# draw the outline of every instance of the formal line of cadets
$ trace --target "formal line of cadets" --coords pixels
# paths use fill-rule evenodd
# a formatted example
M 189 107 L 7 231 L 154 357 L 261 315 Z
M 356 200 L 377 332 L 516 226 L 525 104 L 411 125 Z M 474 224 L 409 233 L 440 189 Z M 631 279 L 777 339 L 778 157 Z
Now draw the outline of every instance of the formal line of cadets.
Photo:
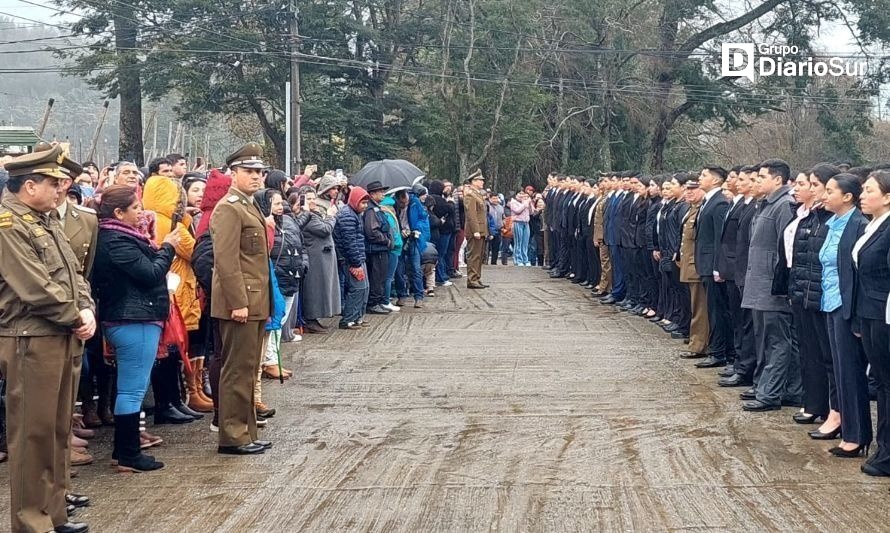
M 280 343 L 301 340 L 296 331 L 328 333 L 325 322 L 338 316 L 340 329 L 359 330 L 370 326 L 364 315 L 397 313 L 413 297 L 415 307 L 460 276 L 461 258 L 466 257 L 468 288 L 481 289 L 482 254 L 490 242 L 490 219 L 482 172 L 473 173 L 459 188 L 439 180 L 405 190 L 390 190 L 377 181 L 363 187 L 348 187 L 344 176 L 329 173 L 313 180 L 314 167 L 293 181 L 263 163 L 261 146 L 249 142 L 227 158 L 226 169 L 187 173 L 185 158 L 176 154 L 152 161 L 145 170 L 125 160 L 99 173 L 92 163 L 85 168 L 70 159 L 64 146 L 42 143 L 33 153 L 0 162 L 0 371 L 6 386 L 4 415 L 11 490 L 10 518 L 13 532 L 85 533 L 89 525 L 69 519 L 91 499 L 71 492 L 72 467 L 94 462 L 86 447 L 100 426 L 115 427 L 111 465 L 120 472 L 148 472 L 165 466 L 145 451 L 164 442 L 146 429 L 146 411 L 157 424 L 188 424 L 212 412 L 211 431 L 218 432 L 219 454 L 259 455 L 273 446 L 257 432 L 276 411 L 263 404 L 261 378 L 289 379 L 291 372 L 280 365 Z M 517 202 L 518 218 L 531 209 L 529 199 Z M 154 408 L 142 407 L 150 384 L 154 399 Z M 76 398 L 82 402 L 80 414 L 74 411 Z
M 551 174 L 545 194 L 544 228 L 550 277 L 563 278 L 590 290 L 600 303 L 649 320 L 689 346 L 682 359 L 700 359 L 695 367 L 719 369 L 719 387 L 743 387 L 741 409 L 755 413 L 795 406 L 794 423 L 818 425 L 807 433 L 813 440 L 838 441 L 826 451 L 839 458 L 865 457 L 860 470 L 869 476 L 890 476 L 890 304 L 890 164 L 865 167 L 823 163 L 794 174 L 784 160 L 772 159 L 730 169 L 710 165 L 699 172 L 680 172 L 651 176 L 632 171 L 607 173 L 597 180 Z M 877 403 L 876 436 L 873 432 L 871 400 Z

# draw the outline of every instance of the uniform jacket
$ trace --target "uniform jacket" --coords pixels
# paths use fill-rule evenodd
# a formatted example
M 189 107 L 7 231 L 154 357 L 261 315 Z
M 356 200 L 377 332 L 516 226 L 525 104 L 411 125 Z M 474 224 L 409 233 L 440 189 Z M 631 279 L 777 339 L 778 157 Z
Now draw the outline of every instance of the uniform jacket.
M 269 274 L 269 250 L 265 220 L 249 196 L 232 187 L 227 197 L 220 202 L 213 211 L 210 227 L 213 241 L 214 261 L 211 314 L 215 318 L 231 321 L 231 310 L 248 308 L 248 320 L 267 320 L 271 311 L 271 296 Z
M 854 208 L 855 210 L 845 228 L 838 245 L 838 265 L 839 281 L 842 304 L 842 315 L 845 320 L 850 320 L 854 317 L 855 293 L 858 287 L 857 282 L 857 275 L 854 269 L 852 253 L 855 244 L 866 228 L 868 221 L 858 208 Z
M 85 279 L 89 280 L 91 275 L 95 256 L 98 233 L 98 220 L 94 210 L 69 203 L 67 207 L 63 226 L 64 232 L 73 251 L 78 260 L 78 271 Z
M 729 209 L 726 219 L 723 225 L 723 229 L 718 248 L 715 270 L 720 273 L 720 278 L 732 281 L 736 280 L 736 267 L 740 219 L 746 207 L 743 197 L 734 205 Z
M 77 271 L 78 261 L 66 242 L 64 232 L 56 220 L 48 215 L 34 211 L 9 191 L 5 191 L 0 202 L 0 336 L 10 337 L 49 336 L 66 336 L 82 323 L 78 312 L 84 309 L 94 309 L 88 286 Z
M 858 261 L 856 268 L 855 299 L 855 316 L 859 319 L 879 320 L 884 323 L 888 294 L 890 290 L 890 264 L 888 264 L 888 255 L 890 255 L 890 217 L 884 221 L 859 250 Z
M 663 204 L 662 197 L 650 198 L 650 199 L 646 215 L 644 233 L 646 249 L 651 252 L 657 249 L 657 231 L 656 233 L 657 218 Z
M 753 199 L 742 207 L 739 214 L 738 229 L 738 233 L 736 243 L 736 252 L 735 256 L 736 260 L 734 271 L 734 281 L 739 288 L 744 288 L 747 269 L 753 217 L 758 210 L 759 202 Z M 744 203 L 744 199 L 739 202 Z
M 700 208 L 700 204 L 690 205 L 688 210 L 682 221 L 682 234 L 679 251 L 680 281 L 686 283 L 700 283 L 700 277 L 697 271 L 695 263 L 695 226 Z
M 595 208 L 592 237 L 594 242 L 602 244 L 604 243 L 605 232 L 604 225 L 605 211 L 609 199 L 602 195 Z
M 474 189 L 470 188 L 464 190 L 463 204 L 465 209 L 465 231 L 469 239 L 476 233 L 480 233 L 483 238 L 489 237 L 487 218 L 487 211 L 484 199 L 480 193 Z
M 697 218 L 695 244 L 695 258 L 696 268 L 699 275 L 713 277 L 713 272 L 717 270 L 717 260 L 723 234 L 723 225 L 730 207 L 728 200 L 723 195 L 719 189 L 709 200 L 704 201 L 704 205 L 700 208 Z
M 793 217 L 790 205 L 793 200 L 789 194 L 790 186 L 784 185 L 767 197 L 752 220 L 751 238 L 742 307 L 760 311 L 790 312 L 790 306 L 787 297 L 772 295 L 772 286 L 776 265 L 779 259 L 779 248 L 782 244 L 782 232 Z
M 671 200 L 662 213 L 662 218 L 659 230 L 658 244 L 662 259 L 659 264 L 659 272 L 673 272 L 677 269 L 683 228 L 683 222 L 690 206 L 686 202 L 678 200 Z

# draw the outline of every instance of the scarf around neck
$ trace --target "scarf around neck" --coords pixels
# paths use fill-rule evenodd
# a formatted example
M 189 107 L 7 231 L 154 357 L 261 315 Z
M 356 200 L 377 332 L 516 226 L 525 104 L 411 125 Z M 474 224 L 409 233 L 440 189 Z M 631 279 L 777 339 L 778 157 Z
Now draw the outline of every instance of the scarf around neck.
M 160 248 L 146 235 L 138 230 L 139 229 L 115 219 L 104 219 L 99 222 L 99 227 L 106 230 L 113 231 L 124 234 L 146 243 L 154 250 Z

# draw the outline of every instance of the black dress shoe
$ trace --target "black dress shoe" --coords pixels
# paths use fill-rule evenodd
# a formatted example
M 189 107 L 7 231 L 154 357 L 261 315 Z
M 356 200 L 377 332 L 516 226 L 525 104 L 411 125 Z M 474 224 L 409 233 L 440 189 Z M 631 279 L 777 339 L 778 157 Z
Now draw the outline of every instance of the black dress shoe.
M 271 449 L 273 445 L 274 444 L 270 441 L 262 440 L 257 440 L 252 442 L 255 445 L 261 446 L 265 449 Z
M 782 399 L 780 403 L 781 406 L 792 407 L 802 407 L 802 400 L 794 400 Z
M 828 450 L 830 453 L 836 457 L 845 458 L 854 458 L 862 456 L 868 457 L 868 453 L 869 445 L 865 445 L 860 445 L 855 448 L 851 450 L 846 450 L 840 447 L 834 447 Z
M 76 512 L 78 508 L 73 505 L 70 504 L 66 505 L 66 514 L 69 518 L 73 516 Z
M 745 403 L 742 407 L 744 411 L 753 412 L 762 412 L 776 410 L 780 410 L 782 406 L 778 405 L 768 404 L 758 400 L 754 400 Z
M 171 404 L 156 411 L 154 417 L 154 421 L 156 425 L 165 424 L 181 424 L 193 422 L 196 418 L 185 414 L 176 409 Z
M 683 359 L 698 359 L 707 358 L 708 356 L 707 354 L 691 352 L 685 352 L 680 354 L 680 358 Z
M 748 401 L 752 400 L 756 400 L 756 393 L 753 389 L 749 389 L 739 394 L 739 398 L 742 400 L 746 400 Z
M 718 380 L 718 385 L 721 387 L 733 387 L 750 386 L 753 384 L 751 380 L 747 379 L 739 374 L 734 375 L 729 377 L 725 377 Z
M 663 326 L 663 330 L 668 333 L 672 333 L 677 332 L 680 328 L 679 324 L 673 323 L 672 323 L 665 326 Z
M 480 284 L 483 289 L 488 288 L 491 286 L 487 284 L 485 284 L 480 282 Z
M 89 527 L 86 523 L 68 522 L 62 525 L 53 527 L 56 533 L 85 533 L 89 531 Z
M 734 367 L 735 366 L 731 364 L 727 364 L 725 368 L 718 372 L 718 376 L 722 378 L 731 377 L 736 374 Z
M 68 505 L 72 505 L 76 507 L 85 507 L 90 505 L 90 498 L 86 496 L 70 493 L 65 495 L 66 502 Z
M 877 477 L 890 477 L 890 473 L 885 472 L 875 467 L 869 463 L 864 463 L 860 468 L 863 473 L 870 476 Z
M 794 414 L 792 418 L 795 423 L 802 424 L 813 424 L 817 422 L 817 419 L 825 419 L 820 415 L 808 414 L 799 412 Z
M 839 426 L 833 430 L 829 432 L 823 433 L 818 430 L 808 432 L 809 438 L 816 440 L 833 440 L 841 437 L 841 427 Z
M 612 305 L 616 303 L 616 302 L 615 298 L 610 295 L 605 298 L 601 300 L 601 303 L 608 305 Z
M 725 360 L 720 359 L 709 356 L 706 359 L 695 364 L 696 368 L 715 368 L 727 366 Z
M 486 287 L 481 284 L 468 284 L 467 287 L 469 289 L 483 289 Z
M 661 322 L 662 318 L 656 314 L 655 316 L 649 318 L 648 320 L 653 323 Z
M 259 406 L 255 406 L 256 416 L 261 417 L 266 419 L 271 418 L 276 414 L 276 409 L 272 408 L 265 407 L 264 409 Z
M 173 405 L 173 408 L 177 410 L 183 414 L 191 417 L 195 420 L 200 420 L 204 418 L 204 414 L 193 410 L 183 403 L 177 405 Z
M 688 336 L 685 333 L 678 330 L 673 330 L 675 331 L 671 331 L 671 338 L 674 339 L 684 339 Z
M 248 444 L 240 446 L 218 446 L 218 454 L 239 455 L 248 455 L 261 454 L 265 452 L 266 448 L 253 442 Z

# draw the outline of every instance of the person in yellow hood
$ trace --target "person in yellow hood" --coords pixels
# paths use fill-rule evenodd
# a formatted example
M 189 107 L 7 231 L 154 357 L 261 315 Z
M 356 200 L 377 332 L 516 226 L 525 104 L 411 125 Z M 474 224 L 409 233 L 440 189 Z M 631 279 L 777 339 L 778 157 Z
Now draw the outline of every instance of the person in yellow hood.
M 179 232 L 181 238 L 170 271 L 178 275 L 181 280 L 175 294 L 175 299 L 184 319 L 186 330 L 192 334 L 198 331 L 201 313 L 201 305 L 198 297 L 196 276 L 190 264 L 196 241 L 188 229 L 191 225 L 191 218 L 185 211 L 184 195 L 180 185 L 172 179 L 162 176 L 155 176 L 147 181 L 143 194 L 143 207 L 156 213 L 156 221 L 154 238 L 156 243 L 162 242 L 166 235 L 173 231 Z M 203 366 L 203 356 L 192 359 L 193 372 L 186 377 L 189 396 L 189 409 L 199 412 L 208 412 L 212 410 L 212 402 L 203 395 L 202 387 L 197 385 L 195 376 L 202 376 L 200 371 Z M 170 373 L 170 378 L 159 377 L 159 383 L 163 389 L 162 379 L 170 389 L 169 394 L 162 394 L 162 407 L 166 408 L 168 401 L 173 407 L 187 415 L 192 414 L 184 410 L 178 390 L 178 385 L 174 390 L 172 383 L 174 374 L 172 366 L 176 361 L 167 362 L 163 361 L 163 365 L 172 365 L 164 374 Z M 180 418 L 171 413 L 170 421 L 175 423 Z M 165 421 L 163 415 L 161 422 Z

